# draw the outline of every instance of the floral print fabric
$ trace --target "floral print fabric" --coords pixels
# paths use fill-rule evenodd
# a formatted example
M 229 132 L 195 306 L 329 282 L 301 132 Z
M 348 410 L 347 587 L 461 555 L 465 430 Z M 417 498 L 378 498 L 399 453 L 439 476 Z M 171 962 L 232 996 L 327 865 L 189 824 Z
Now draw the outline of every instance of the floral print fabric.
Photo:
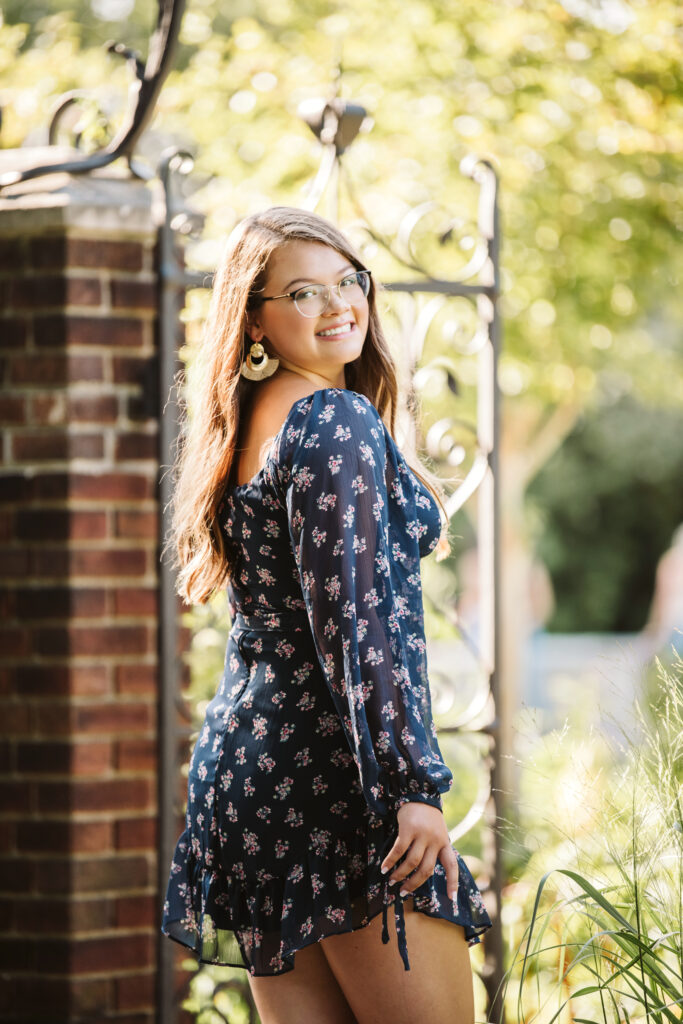
M 405 967 L 409 967 L 401 900 L 379 868 L 398 833 L 396 811 L 406 801 L 422 801 L 438 807 L 453 778 L 440 753 L 431 712 L 423 621 L 420 561 L 438 542 L 441 518 L 433 497 L 412 473 L 373 405 L 362 394 L 326 387 L 293 404 L 262 470 L 246 484 L 230 488 L 220 513 L 226 539 L 239 559 L 228 592 L 232 620 L 223 678 L 206 716 L 190 765 L 186 827 L 175 852 L 164 911 L 163 931 L 194 950 L 202 961 L 246 967 L 256 976 L 291 971 L 296 951 L 329 935 L 362 927 L 381 911 L 384 915 L 383 941 L 389 941 L 386 912 L 393 902 L 398 942 Z M 414 895 L 414 910 L 462 924 L 470 944 L 491 925 L 482 898 L 462 858 L 458 895 L 449 899 L 442 864 Z

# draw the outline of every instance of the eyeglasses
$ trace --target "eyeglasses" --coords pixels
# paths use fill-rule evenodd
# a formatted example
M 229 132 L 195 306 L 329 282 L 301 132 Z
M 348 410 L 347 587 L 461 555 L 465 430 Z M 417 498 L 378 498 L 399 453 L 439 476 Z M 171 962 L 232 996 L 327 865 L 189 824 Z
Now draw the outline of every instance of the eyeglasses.
M 306 285 L 289 293 L 280 295 L 260 298 L 264 302 L 284 298 L 292 300 L 299 313 L 304 317 L 311 318 L 319 316 L 325 312 L 330 302 L 332 292 L 336 291 L 340 299 L 351 304 L 367 297 L 369 293 L 371 272 L 367 270 L 361 270 L 348 275 L 335 285 L 312 284 Z

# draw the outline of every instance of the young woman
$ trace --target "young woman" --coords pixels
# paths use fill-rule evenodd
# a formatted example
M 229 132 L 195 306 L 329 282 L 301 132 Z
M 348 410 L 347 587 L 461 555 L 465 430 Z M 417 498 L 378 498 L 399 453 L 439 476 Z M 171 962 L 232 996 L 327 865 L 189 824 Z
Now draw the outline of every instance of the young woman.
M 245 966 L 262 1024 L 368 1024 L 428 1021 L 432 1024 L 470 1024 L 474 1017 L 469 948 L 491 924 L 471 874 L 450 843 L 439 798 L 453 781 L 440 753 L 430 712 L 419 560 L 437 546 L 442 520 L 425 470 L 411 469 L 393 439 L 397 392 L 394 366 L 379 323 L 372 276 L 342 234 L 316 214 L 277 207 L 244 221 L 231 239 L 215 285 L 196 399 L 180 461 L 175 510 L 180 591 L 187 600 L 201 602 L 226 583 L 232 620 L 222 681 L 209 709 L 190 764 L 186 826 L 172 864 L 162 929 L 207 962 Z

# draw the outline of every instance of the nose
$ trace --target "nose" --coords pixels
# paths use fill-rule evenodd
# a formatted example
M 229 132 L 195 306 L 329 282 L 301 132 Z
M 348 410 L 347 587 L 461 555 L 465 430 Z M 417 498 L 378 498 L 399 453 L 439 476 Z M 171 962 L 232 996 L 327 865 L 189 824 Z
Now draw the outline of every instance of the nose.
M 325 312 L 326 314 L 333 312 L 350 308 L 350 304 L 347 298 L 342 296 L 341 291 L 338 285 L 329 287 L 329 297 Z

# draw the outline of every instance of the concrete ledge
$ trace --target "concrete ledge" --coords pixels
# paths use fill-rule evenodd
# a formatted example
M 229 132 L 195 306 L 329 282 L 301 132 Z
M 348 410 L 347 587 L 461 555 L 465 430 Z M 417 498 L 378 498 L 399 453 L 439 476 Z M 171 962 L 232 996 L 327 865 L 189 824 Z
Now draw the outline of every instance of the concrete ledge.
M 5 188 L 0 194 L 0 234 L 5 236 L 25 234 L 37 229 L 42 233 L 54 230 L 76 228 L 83 231 L 112 234 L 116 237 L 131 235 L 138 237 L 154 231 L 156 225 L 154 188 L 148 184 L 132 178 L 122 162 L 82 174 L 55 173 Z M 77 158 L 83 155 L 67 147 L 30 147 L 0 152 L 0 174 Z

